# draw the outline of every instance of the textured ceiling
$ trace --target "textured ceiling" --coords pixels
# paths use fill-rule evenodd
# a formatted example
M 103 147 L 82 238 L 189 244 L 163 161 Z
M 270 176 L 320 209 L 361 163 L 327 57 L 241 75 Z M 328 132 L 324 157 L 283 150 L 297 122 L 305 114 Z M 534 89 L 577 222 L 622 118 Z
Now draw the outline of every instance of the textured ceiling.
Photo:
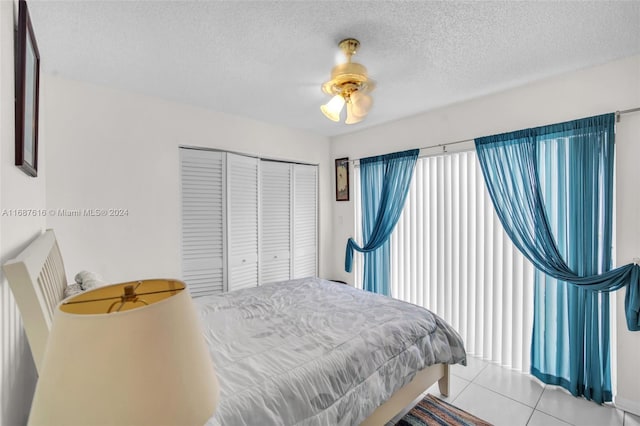
M 326 135 L 342 134 L 549 76 L 640 53 L 640 2 L 520 2 L 396 1 L 338 2 L 316 1 L 170 1 L 28 1 L 45 72 L 142 93 Z M 343 60 L 336 43 L 346 37 L 359 38 L 362 47 L 353 60 L 364 64 L 378 85 L 374 93 L 374 108 L 365 121 L 352 126 L 330 122 L 319 112 L 319 105 L 329 99 L 319 90 L 334 64 Z

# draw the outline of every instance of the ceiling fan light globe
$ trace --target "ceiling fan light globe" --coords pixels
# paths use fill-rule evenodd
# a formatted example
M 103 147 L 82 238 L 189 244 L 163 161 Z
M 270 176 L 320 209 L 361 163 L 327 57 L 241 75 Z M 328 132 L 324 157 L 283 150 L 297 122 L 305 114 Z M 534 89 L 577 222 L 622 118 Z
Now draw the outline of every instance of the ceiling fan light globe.
M 347 103 L 347 117 L 345 121 L 345 124 L 355 124 L 361 121 L 365 117 L 363 116 L 359 116 L 355 114 L 354 113 L 354 107 L 352 102 Z
M 345 102 L 344 98 L 340 95 L 336 95 L 326 104 L 321 106 L 320 108 L 324 115 L 331 120 L 335 122 L 340 122 L 340 114 L 344 106 Z
M 353 105 L 353 112 L 355 115 L 362 116 L 366 115 L 370 110 L 373 104 L 373 100 L 371 96 L 365 94 L 359 91 L 356 91 L 350 95 L 350 100 Z

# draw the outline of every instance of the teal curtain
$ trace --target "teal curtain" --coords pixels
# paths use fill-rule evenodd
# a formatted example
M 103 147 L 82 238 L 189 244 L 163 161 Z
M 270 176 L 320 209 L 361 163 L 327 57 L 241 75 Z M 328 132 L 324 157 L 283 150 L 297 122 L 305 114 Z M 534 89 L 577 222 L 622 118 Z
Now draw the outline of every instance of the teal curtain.
M 477 139 L 476 146 L 482 171 L 497 214 L 511 240 L 536 268 L 532 349 L 532 374 L 546 383 L 563 386 L 572 393 L 598 402 L 611 401 L 609 298 L 607 292 L 627 287 L 625 305 L 628 329 L 640 330 L 640 267 L 632 264 L 611 270 L 614 150 L 614 113 L 574 121 Z
M 362 214 L 362 232 L 364 243 L 361 247 L 351 237 L 347 243 L 345 261 L 345 270 L 351 273 L 354 250 L 364 253 L 364 267 L 363 288 L 369 291 L 390 296 L 390 261 L 389 238 L 401 214 L 410 186 L 419 150 L 413 150 L 366 158 L 360 160 L 360 171 Z

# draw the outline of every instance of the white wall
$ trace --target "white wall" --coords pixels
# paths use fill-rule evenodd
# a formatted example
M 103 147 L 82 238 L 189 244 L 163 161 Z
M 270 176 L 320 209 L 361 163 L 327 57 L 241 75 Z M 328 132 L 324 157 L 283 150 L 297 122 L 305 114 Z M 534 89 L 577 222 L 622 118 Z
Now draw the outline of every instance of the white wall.
M 623 116 L 617 128 L 616 141 L 616 177 L 617 181 L 616 190 L 616 228 L 617 264 L 621 265 L 630 262 L 634 258 L 640 257 L 640 224 L 638 220 L 640 209 L 640 194 L 638 186 L 640 182 L 640 168 L 637 163 L 640 158 L 640 112 Z M 640 352 L 640 332 L 632 332 L 628 331 L 624 315 L 624 291 L 619 291 L 617 295 L 617 359 L 618 367 L 616 404 L 626 410 L 640 415 L 640 370 L 637 365 Z M 629 86 L 629 91 L 636 94 L 636 107 L 640 105 L 640 60 L 635 66 L 636 80 L 634 84 Z
M 12 1 L 0 1 L 0 210 L 4 213 L 0 217 L 0 264 L 14 257 L 45 228 L 45 217 L 26 217 L 6 216 L 13 209 L 45 209 L 45 166 L 39 166 L 38 177 L 34 178 L 28 176 L 14 165 L 14 66 L 13 37 L 14 23 L 17 19 L 17 5 Z M 12 294 L 3 274 L 0 271 L 0 363 L 2 367 L 0 374 L 0 425 L 18 425 L 26 423 L 37 376 L 26 338 L 22 327 L 21 318 Z M 45 146 L 40 145 L 40 159 L 44 158 Z
M 640 55 L 597 67 L 552 78 L 500 93 L 457 104 L 351 134 L 332 138 L 332 158 L 348 157 L 358 158 L 450 142 L 565 121 L 613 111 L 640 107 Z M 617 264 L 627 264 L 635 257 L 640 257 L 640 222 L 636 219 L 640 206 L 640 193 L 637 186 L 640 181 L 640 169 L 637 164 L 640 154 L 640 114 L 624 116 L 617 127 L 617 218 Z M 640 415 L 640 371 L 635 364 L 640 352 L 640 332 L 631 333 L 626 330 L 622 309 L 618 309 L 617 353 L 618 369 L 617 381 L 618 387 L 617 404 L 628 410 Z M 333 202 L 334 228 L 334 277 L 353 282 L 353 274 L 344 273 L 344 252 L 347 239 L 354 234 L 354 202 Z M 624 298 L 624 291 L 617 294 L 620 308 Z
M 215 148 L 273 158 L 319 164 L 320 232 L 320 275 L 325 277 L 330 269 L 331 220 L 330 187 L 330 144 L 327 138 L 246 119 L 144 96 L 51 76 L 43 76 L 46 86 L 41 95 L 49 101 L 43 110 L 48 131 L 41 136 L 42 143 L 47 145 L 47 209 L 119 208 L 128 210 L 128 217 L 47 217 L 47 225 L 55 229 L 64 257 L 68 277 L 83 269 L 95 271 L 111 282 L 151 277 L 181 277 L 180 232 L 179 145 Z

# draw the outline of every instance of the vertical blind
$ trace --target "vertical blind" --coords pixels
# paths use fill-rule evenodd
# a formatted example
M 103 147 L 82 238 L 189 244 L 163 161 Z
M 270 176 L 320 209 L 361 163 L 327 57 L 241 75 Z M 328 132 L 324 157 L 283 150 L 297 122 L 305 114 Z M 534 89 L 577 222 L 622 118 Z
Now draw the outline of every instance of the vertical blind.
M 411 188 L 401 217 L 391 237 L 391 289 L 393 297 L 430 309 L 450 323 L 462 336 L 468 353 L 513 369 L 528 372 L 530 365 L 530 350 L 533 315 L 533 290 L 534 268 L 513 245 L 504 231 L 495 213 L 474 151 L 467 151 L 418 159 Z M 356 218 L 356 239 L 361 242 L 361 225 L 359 172 L 354 175 Z M 357 285 L 362 287 L 362 257 L 356 255 L 355 276 Z

